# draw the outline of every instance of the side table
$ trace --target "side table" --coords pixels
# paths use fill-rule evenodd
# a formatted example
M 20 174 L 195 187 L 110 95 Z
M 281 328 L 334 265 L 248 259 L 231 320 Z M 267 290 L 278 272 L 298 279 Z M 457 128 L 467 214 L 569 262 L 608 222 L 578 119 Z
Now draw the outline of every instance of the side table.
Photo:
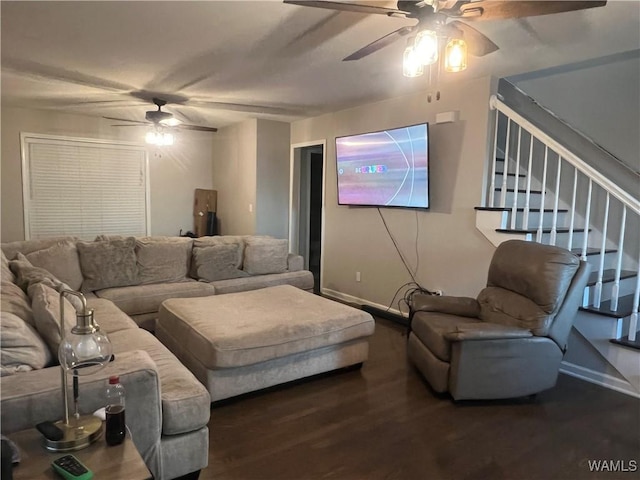
M 94 478 L 101 480 L 148 480 L 153 478 L 128 434 L 123 443 L 117 446 L 107 446 L 103 436 L 89 447 L 73 452 L 68 452 L 75 456 L 94 473 Z M 68 453 L 60 452 L 50 452 L 44 448 L 42 435 L 34 428 L 6 435 L 19 446 L 21 458 L 20 463 L 13 467 L 13 480 L 50 479 L 57 480 L 61 478 L 52 470 L 51 461 Z

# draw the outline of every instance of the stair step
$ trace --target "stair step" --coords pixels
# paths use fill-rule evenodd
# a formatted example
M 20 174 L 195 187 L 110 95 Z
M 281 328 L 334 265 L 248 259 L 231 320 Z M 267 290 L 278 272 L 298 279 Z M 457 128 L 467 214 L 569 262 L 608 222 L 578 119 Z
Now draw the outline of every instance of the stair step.
M 612 282 L 615 280 L 615 269 L 605 269 L 603 272 L 603 283 Z M 593 286 L 597 283 L 598 277 L 598 271 L 591 273 L 587 282 L 587 286 Z M 620 280 L 630 278 L 637 276 L 636 272 L 624 270 L 622 270 L 620 276 Z
M 529 192 L 531 195 L 536 194 L 542 194 L 542 190 L 530 190 L 530 192 Z M 512 188 L 507 188 L 505 191 L 508 193 L 512 193 L 516 190 Z M 519 189 L 518 188 L 517 193 L 527 193 L 527 189 Z M 499 192 L 502 190 L 501 187 L 496 187 L 494 191 Z
M 586 252 L 586 256 L 589 256 L 598 255 L 602 252 L 600 248 L 594 248 L 588 247 Z M 573 248 L 575 249 L 571 249 L 571 252 L 578 256 L 582 255 L 582 248 Z M 605 254 L 613 253 L 617 253 L 618 250 L 614 249 L 605 249 Z
M 513 209 L 506 207 L 474 207 L 475 210 L 480 211 L 510 211 Z M 539 213 L 541 208 L 530 208 L 529 211 L 531 213 Z M 545 208 L 544 211 L 546 213 L 553 213 L 554 209 L 549 208 Z M 568 213 L 568 209 L 558 209 L 558 213 Z M 524 207 L 519 207 L 515 210 L 519 212 L 524 212 Z
M 601 302 L 599 309 L 593 306 L 580 307 L 580 310 L 605 316 L 613 318 L 624 318 L 630 316 L 633 312 L 633 295 L 629 295 L 618 298 L 618 309 L 615 311 L 610 311 L 611 301 L 609 300 Z
M 507 173 L 507 177 L 514 177 L 517 175 L 514 173 Z M 526 178 L 526 174 L 519 173 L 518 176 L 520 178 Z M 498 175 L 504 175 L 504 172 L 502 171 L 496 171 L 495 174 Z
M 635 341 L 630 341 L 628 336 L 625 336 L 618 339 L 611 339 L 610 342 L 616 344 L 626 347 L 638 350 L 640 350 L 640 336 L 637 336 Z
M 517 234 L 537 234 L 537 228 L 532 228 L 530 229 L 496 229 L 496 232 L 504 233 Z M 567 228 L 557 228 L 555 233 L 567 233 L 571 230 Z M 552 232 L 552 228 L 543 228 L 541 233 L 548 234 Z M 573 233 L 581 233 L 585 232 L 585 229 L 573 229 Z

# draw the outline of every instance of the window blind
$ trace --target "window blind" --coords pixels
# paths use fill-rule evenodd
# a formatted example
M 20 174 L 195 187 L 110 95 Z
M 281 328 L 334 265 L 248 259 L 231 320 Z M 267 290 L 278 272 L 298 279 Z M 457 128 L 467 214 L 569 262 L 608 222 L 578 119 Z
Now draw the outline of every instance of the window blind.
M 23 187 L 25 215 L 25 237 L 31 239 L 64 235 L 71 235 L 93 240 L 97 234 L 116 235 L 148 235 L 149 206 L 147 157 L 145 147 L 118 143 L 110 143 L 88 139 L 74 139 L 24 135 L 23 140 Z

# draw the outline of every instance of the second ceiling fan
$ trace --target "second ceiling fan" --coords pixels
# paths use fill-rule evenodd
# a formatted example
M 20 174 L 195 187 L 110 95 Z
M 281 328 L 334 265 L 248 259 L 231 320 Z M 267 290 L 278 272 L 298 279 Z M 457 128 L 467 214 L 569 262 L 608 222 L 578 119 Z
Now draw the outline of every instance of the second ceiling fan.
M 207 132 L 217 132 L 218 129 L 214 127 L 210 127 L 184 124 L 171 113 L 162 110 L 162 107 L 168 104 L 166 100 L 158 98 L 153 98 L 152 101 L 157 106 L 157 110 L 151 110 L 146 112 L 145 117 L 146 122 L 106 116 L 103 118 L 111 120 L 130 122 L 130 123 L 122 125 L 113 125 L 116 126 L 138 126 L 143 125 L 147 126 L 151 124 L 159 128 L 167 127 Z

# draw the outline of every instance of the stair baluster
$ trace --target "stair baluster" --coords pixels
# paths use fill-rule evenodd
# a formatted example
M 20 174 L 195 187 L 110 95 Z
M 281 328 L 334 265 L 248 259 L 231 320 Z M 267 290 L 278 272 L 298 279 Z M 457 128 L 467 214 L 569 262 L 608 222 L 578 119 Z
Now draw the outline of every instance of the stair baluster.
M 594 297 L 593 304 L 595 308 L 600 308 L 601 303 L 603 280 L 604 267 L 606 247 L 608 219 L 609 215 L 610 198 L 609 191 L 606 195 L 602 233 L 601 249 L 600 253 L 598 273 L 597 282 L 594 289 Z
M 625 205 L 623 205 L 622 216 L 620 228 L 620 232 L 616 265 L 615 277 L 611 295 L 611 311 L 618 311 L 618 305 L 620 282 L 620 278 L 622 270 L 622 264 L 624 249 L 624 239 L 626 224 L 626 219 L 627 209 Z

